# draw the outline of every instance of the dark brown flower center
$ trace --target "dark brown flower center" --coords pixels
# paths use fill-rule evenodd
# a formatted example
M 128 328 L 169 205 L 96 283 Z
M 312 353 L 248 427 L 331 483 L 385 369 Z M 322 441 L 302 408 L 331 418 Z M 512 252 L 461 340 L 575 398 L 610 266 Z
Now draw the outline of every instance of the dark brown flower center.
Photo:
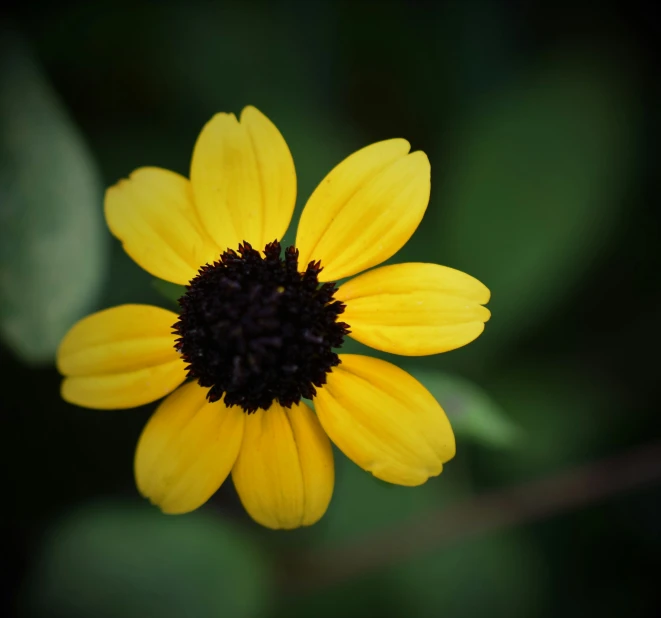
M 288 247 L 281 258 L 281 244 L 276 241 L 267 245 L 262 255 L 245 241 L 238 249 L 225 251 L 217 262 L 203 266 L 187 287 L 187 293 L 179 299 L 181 314 L 173 329 L 179 335 L 176 346 L 188 364 L 188 375 L 210 389 L 207 397 L 211 402 L 223 398 L 227 406 L 239 405 L 248 413 L 267 408 L 275 401 L 286 407 L 299 402 L 301 398 L 312 398 L 326 381 L 326 374 L 341 361 L 332 349 L 342 346 L 349 325 L 336 321 L 346 306 L 333 298 L 337 286 L 333 283 L 319 284 L 320 262 L 310 262 L 304 272 L 298 271 L 298 249 Z

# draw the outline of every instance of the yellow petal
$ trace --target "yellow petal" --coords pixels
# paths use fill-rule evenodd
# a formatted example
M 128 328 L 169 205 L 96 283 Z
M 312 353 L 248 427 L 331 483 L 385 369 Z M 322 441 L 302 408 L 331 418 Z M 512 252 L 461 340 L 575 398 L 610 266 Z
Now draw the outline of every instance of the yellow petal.
M 489 300 L 489 290 L 478 280 L 460 271 L 434 264 L 407 263 L 381 267 L 355 277 L 340 287 L 334 296 L 347 304 L 341 319 L 350 325 L 352 338 L 382 351 L 405 355 L 426 355 L 444 352 L 463 346 L 477 338 L 484 329 L 484 323 L 490 318 L 490 311 L 481 305 Z
M 138 488 L 141 494 L 167 513 L 183 513 L 191 511 L 205 503 L 227 478 L 239 452 L 243 433 L 245 413 L 238 407 L 227 408 L 221 401 L 209 403 L 206 398 L 208 389 L 200 387 L 197 382 L 191 382 L 182 386 L 162 402 L 145 427 L 138 442 L 135 458 L 135 475 Z
M 290 222 L 296 199 L 296 178 L 293 160 L 284 138 L 270 120 L 253 107 L 245 107 L 238 122 L 234 114 L 218 113 L 206 124 L 199 136 L 194 151 L 191 166 L 191 179 L 198 213 L 207 231 L 221 248 L 236 248 L 240 242 L 247 241 L 257 250 L 263 249 L 266 243 L 282 238 Z
M 167 310 L 147 305 L 122 305 L 87 316 L 72 327 L 62 340 L 57 353 L 57 368 L 65 377 L 62 386 L 62 395 L 65 400 L 81 406 L 100 409 L 129 408 L 145 404 L 165 396 L 185 380 L 185 366 L 175 348 L 175 337 L 172 333 L 172 326 L 177 320 L 177 315 Z
M 404 245 L 420 223 L 428 203 L 430 191 L 430 166 L 426 155 L 420 151 L 409 154 L 410 144 L 404 139 L 393 139 L 371 145 L 353 154 L 333 169 L 312 194 L 302 214 L 297 234 L 296 244 L 300 253 L 300 263 L 304 265 L 313 260 L 320 260 L 323 268 L 320 278 L 325 281 L 336 280 L 349 276 L 378 264 L 390 257 Z
M 129 179 L 121 181 L 106 191 L 105 214 L 110 231 L 121 241 L 126 252 L 144 269 L 153 275 L 178 284 L 186 284 L 194 277 L 201 266 L 217 259 L 220 253 L 219 248 L 204 231 L 194 207 L 191 187 L 187 179 L 173 172 L 157 168 L 140 168 L 131 174 Z
M 319 520 L 326 511 L 332 495 L 334 480 L 334 466 L 331 446 L 314 413 L 304 404 L 295 405 L 289 410 L 274 402 L 268 410 L 259 410 L 247 417 L 242 447 L 232 473 L 234 483 L 245 509 L 258 523 L 273 529 L 289 529 L 312 524 Z
M 447 461 L 455 455 L 454 436 L 446 415 L 432 395 L 408 373 L 387 362 L 366 356 L 352 355 L 340 355 L 341 363 L 327 376 L 327 384 L 319 390 L 315 400 L 315 406 L 319 420 L 329 437 L 352 461 L 382 480 L 396 484 L 412 486 L 422 484 L 430 477 L 438 475 Z

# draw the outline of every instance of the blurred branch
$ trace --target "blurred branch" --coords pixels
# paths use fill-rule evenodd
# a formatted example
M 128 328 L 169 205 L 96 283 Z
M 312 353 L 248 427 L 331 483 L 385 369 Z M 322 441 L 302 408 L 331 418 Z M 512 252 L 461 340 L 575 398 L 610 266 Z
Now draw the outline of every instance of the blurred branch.
M 625 454 L 595 462 L 543 479 L 504 489 L 483 493 L 464 503 L 428 512 L 406 521 L 336 547 L 297 554 L 287 573 L 286 588 L 295 592 L 316 590 L 410 559 L 416 555 L 484 533 L 545 518 L 602 500 L 637 487 L 661 480 L 661 444 L 651 444 L 636 449 Z

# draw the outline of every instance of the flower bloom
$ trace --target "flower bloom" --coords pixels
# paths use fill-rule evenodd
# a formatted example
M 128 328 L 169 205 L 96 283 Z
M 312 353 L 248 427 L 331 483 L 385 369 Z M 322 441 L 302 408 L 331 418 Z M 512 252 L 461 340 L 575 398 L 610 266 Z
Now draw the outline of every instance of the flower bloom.
M 167 396 L 144 428 L 134 457 L 137 489 L 166 513 L 186 513 L 204 504 L 230 474 L 244 507 L 256 521 L 270 528 L 292 528 L 317 522 L 329 506 L 335 480 L 331 440 L 351 460 L 383 481 L 414 487 L 439 474 L 455 452 L 454 436 L 447 417 L 432 395 L 413 377 L 393 364 L 368 356 L 336 353 L 347 335 L 377 350 L 408 356 L 436 354 L 463 346 L 479 336 L 491 314 L 484 306 L 490 293 L 482 283 L 462 272 L 436 264 L 406 263 L 374 268 L 397 252 L 409 239 L 425 214 L 430 192 L 430 166 L 426 155 L 401 138 L 383 141 L 359 150 L 335 167 L 310 196 L 299 222 L 295 245 L 282 252 L 279 242 L 290 223 L 296 199 L 296 177 L 292 155 L 277 128 L 254 107 L 245 107 L 239 120 L 232 114 L 218 113 L 204 127 L 194 147 L 189 178 L 160 168 L 141 168 L 106 191 L 105 214 L 110 229 L 136 263 L 154 276 L 186 287 L 179 314 L 149 305 L 123 305 L 95 313 L 75 324 L 61 342 L 56 361 L 63 376 L 62 397 L 73 404 L 100 409 L 132 408 Z M 315 412 L 302 399 L 313 399 Z M 358 275 L 338 286 L 333 282 Z

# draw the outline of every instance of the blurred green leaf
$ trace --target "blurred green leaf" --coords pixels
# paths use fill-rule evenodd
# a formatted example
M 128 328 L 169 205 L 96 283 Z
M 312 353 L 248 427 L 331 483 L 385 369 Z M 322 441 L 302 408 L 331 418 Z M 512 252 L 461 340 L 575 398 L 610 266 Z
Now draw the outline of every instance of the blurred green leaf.
M 186 293 L 186 289 L 184 286 L 175 284 L 158 278 L 152 278 L 152 286 L 168 301 L 178 307 L 178 299 L 182 297 Z
M 339 96 L 328 79 L 319 79 L 320 71 L 329 70 L 337 44 L 333 22 L 333 8 L 327 1 L 298 5 L 296 12 L 281 3 L 198 3 L 193 12 L 187 4 L 171 3 L 159 5 L 158 9 L 145 14 L 149 28 L 141 28 L 137 34 L 144 45 L 145 60 L 150 67 L 160 67 L 157 76 L 166 75 L 171 95 L 186 111 L 198 105 L 212 113 L 223 110 L 238 112 L 244 106 L 250 104 L 260 107 L 267 114 L 274 114 L 273 107 L 283 112 L 290 108 L 293 114 L 303 111 L 312 100 L 321 105 Z
M 281 599 L 279 604 L 271 615 L 276 618 L 364 618 L 373 616 L 380 618 L 400 618 L 408 613 L 408 607 L 402 603 L 396 587 L 382 572 L 345 580 L 337 584 L 316 590 L 313 595 L 308 592 L 299 595 L 294 587 L 290 595 Z
M 428 389 L 441 405 L 450 419 L 456 437 L 470 439 L 488 446 L 503 448 L 512 447 L 523 436 L 520 428 L 509 417 L 506 413 L 489 395 L 485 390 L 469 380 L 437 371 L 412 369 L 411 373 Z
M 537 545 L 520 531 L 511 531 L 472 539 L 437 548 L 430 546 L 427 552 L 405 559 L 394 565 L 388 565 L 323 587 L 312 594 L 291 596 L 285 599 L 274 615 L 278 618 L 316 616 L 320 618 L 379 616 L 385 618 L 407 616 L 422 618 L 444 616 L 474 618 L 500 616 L 527 618 L 540 615 L 548 604 L 548 575 L 544 559 Z M 387 544 L 387 537 L 383 536 L 380 541 Z M 398 535 L 395 527 L 392 535 Z
M 615 225 L 630 171 L 636 118 L 625 67 L 605 53 L 592 56 L 570 52 L 558 56 L 547 66 L 478 104 L 467 118 L 457 148 L 446 157 L 449 163 L 438 201 L 443 210 L 436 243 L 443 249 L 443 262 L 480 278 L 492 291 L 492 318 L 478 348 L 483 355 L 486 345 L 496 350 L 547 318 L 583 276 Z
M 318 526 L 316 535 L 320 542 L 326 544 L 358 537 L 364 534 L 408 518 L 430 508 L 434 508 L 454 501 L 462 492 L 461 484 L 462 480 L 452 462 L 448 463 L 439 477 L 430 478 L 425 484 L 415 487 L 406 487 L 378 481 L 372 474 L 361 469 L 337 450 L 335 454 L 336 472 L 336 481 L 333 498 L 328 511 Z
M 101 211 L 102 189 L 93 160 L 85 144 L 49 85 L 19 40 L 3 31 L 0 52 L 0 223 L 0 332 L 8 345 L 25 360 L 31 362 L 50 362 L 61 337 L 74 322 L 88 312 L 98 299 L 106 268 L 107 246 Z
M 200 618 L 224 616 L 241 618 L 259 615 L 270 601 L 271 587 L 270 573 L 259 550 L 238 529 L 221 518 L 199 513 L 183 516 L 164 516 L 152 508 L 108 503 L 87 507 L 67 517 L 51 530 L 37 559 L 24 599 L 28 607 L 39 615 L 73 618 L 143 618 L 152 616 L 162 618 L 189 616 Z
M 407 609 L 407 614 L 421 618 L 444 616 L 474 618 L 500 616 L 527 618 L 541 614 L 545 604 L 547 574 L 542 557 L 534 544 L 519 532 L 511 532 L 482 538 L 474 539 L 434 551 L 391 569 L 392 584 L 397 590 L 402 603 Z
M 585 462 L 591 452 L 598 453 L 597 446 L 610 436 L 619 435 L 626 424 L 626 409 L 617 403 L 614 394 L 605 382 L 586 375 L 585 369 L 567 362 L 563 364 L 547 362 L 519 364 L 496 373 L 489 382 L 489 390 L 493 396 L 508 412 L 525 433 L 525 439 L 516 442 L 511 457 L 488 457 L 487 468 L 499 477 L 509 482 L 548 474 L 570 465 Z

